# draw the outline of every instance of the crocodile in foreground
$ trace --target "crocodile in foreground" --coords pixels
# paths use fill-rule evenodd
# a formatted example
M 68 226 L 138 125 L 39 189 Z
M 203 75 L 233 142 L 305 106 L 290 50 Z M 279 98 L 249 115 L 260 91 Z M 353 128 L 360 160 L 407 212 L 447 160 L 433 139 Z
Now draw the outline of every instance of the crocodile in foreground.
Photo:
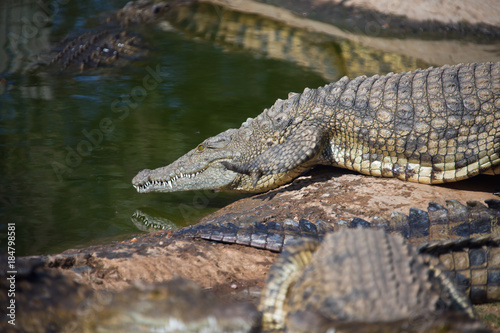
M 500 174 L 500 63 L 473 63 L 414 71 L 406 73 L 367 77 L 363 76 L 351 80 L 346 77 L 336 82 L 317 89 L 305 89 L 302 94 L 290 94 L 287 100 L 279 100 L 271 107 L 254 119 L 249 119 L 238 129 L 230 129 L 206 140 L 170 165 L 153 170 L 141 170 L 132 181 L 138 192 L 167 192 L 206 189 L 240 192 L 262 192 L 285 184 L 315 165 L 321 164 L 338 166 L 374 176 L 393 177 L 408 181 L 432 184 L 462 180 L 483 173 Z
M 270 270 L 262 295 L 260 306 L 263 316 L 263 331 L 324 332 L 335 327 L 335 330 L 353 332 L 389 332 L 472 331 L 471 327 L 456 317 L 457 312 L 473 320 L 475 314 L 468 300 L 442 270 L 436 258 L 420 255 L 399 236 L 389 235 L 381 230 L 354 229 L 328 234 L 322 242 L 305 238 L 287 247 Z M 454 319 L 446 321 L 443 316 Z
M 500 300 L 500 247 L 497 240 L 500 235 L 500 200 L 486 200 L 488 207 L 479 202 L 468 202 L 466 206 L 454 200 L 448 200 L 446 207 L 430 202 L 427 212 L 412 207 L 408 216 L 394 211 L 389 218 L 374 217 L 370 223 L 358 218 L 348 221 L 339 220 L 331 224 L 320 221 L 312 222 L 303 219 L 298 222 L 292 220 L 245 223 L 234 223 L 226 221 L 209 221 L 179 230 L 175 235 L 179 237 L 199 238 L 216 241 L 239 244 L 276 251 L 284 251 L 286 245 L 299 238 L 309 238 L 317 241 L 323 239 L 326 233 L 359 227 L 381 229 L 390 234 L 401 236 L 411 244 L 419 247 L 421 253 L 430 254 L 440 259 L 445 270 L 458 281 L 462 289 L 475 304 Z M 470 244 L 472 239 L 481 241 Z M 356 245 L 362 249 L 364 243 Z M 332 272 L 337 270 L 331 267 Z M 495 239 L 490 244 L 490 239 Z

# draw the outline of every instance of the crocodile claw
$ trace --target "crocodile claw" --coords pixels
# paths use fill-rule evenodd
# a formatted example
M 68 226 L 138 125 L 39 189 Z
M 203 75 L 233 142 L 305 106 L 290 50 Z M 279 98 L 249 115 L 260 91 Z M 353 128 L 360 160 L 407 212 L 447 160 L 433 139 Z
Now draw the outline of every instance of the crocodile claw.
M 246 164 L 236 164 L 226 161 L 224 161 L 220 163 L 228 170 L 243 174 L 250 175 L 251 171 L 250 170 Z
M 221 164 L 227 169 L 231 171 L 232 171 L 250 176 L 252 182 L 252 186 L 256 187 L 259 180 L 262 176 L 264 172 L 260 171 L 252 170 L 249 168 L 247 163 L 243 164 L 236 164 L 226 161 L 221 162 Z
M 250 172 L 249 176 L 251 177 L 252 184 L 255 188 L 256 187 L 259 180 L 262 176 L 263 175 L 262 172 L 258 171 L 260 172 Z

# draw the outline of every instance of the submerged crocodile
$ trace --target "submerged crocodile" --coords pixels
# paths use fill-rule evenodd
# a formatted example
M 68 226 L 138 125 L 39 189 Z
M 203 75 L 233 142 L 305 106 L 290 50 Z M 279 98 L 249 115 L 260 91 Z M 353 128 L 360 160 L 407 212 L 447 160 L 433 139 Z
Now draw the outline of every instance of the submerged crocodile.
M 97 30 L 84 32 L 75 36 L 68 36 L 54 46 L 48 55 L 42 56 L 42 59 L 31 70 L 46 66 L 50 68 L 63 71 L 77 69 L 81 71 L 92 68 L 109 67 L 107 66 L 123 67 L 131 61 L 143 57 L 147 52 L 147 48 L 142 38 L 130 28 L 148 24 L 156 21 L 171 8 L 171 4 L 166 2 L 156 2 L 148 0 L 140 0 L 127 3 L 124 7 L 107 15 L 103 22 Z
M 346 77 L 315 90 L 306 88 L 302 94 L 290 94 L 287 100 L 278 99 L 274 105 L 254 119 L 249 118 L 239 129 L 230 129 L 206 140 L 170 165 L 153 170 L 142 170 L 131 181 L 138 192 L 167 192 L 206 189 L 239 192 L 263 192 L 287 183 L 315 165 L 321 164 L 347 168 L 367 175 L 398 178 L 407 181 L 431 184 L 458 181 L 483 173 L 500 174 L 500 63 L 473 63 L 414 71 L 406 73 L 367 77 L 363 76 L 351 80 Z
M 139 57 L 145 53 L 145 47 L 137 36 L 133 36 L 125 31 L 107 30 L 94 32 L 87 32 L 73 38 L 67 38 L 61 42 L 59 46 L 55 49 L 57 53 L 50 61 L 48 65 L 63 70 L 67 70 L 73 67 L 82 71 L 86 69 L 110 66 L 117 66 L 126 64 L 128 60 Z

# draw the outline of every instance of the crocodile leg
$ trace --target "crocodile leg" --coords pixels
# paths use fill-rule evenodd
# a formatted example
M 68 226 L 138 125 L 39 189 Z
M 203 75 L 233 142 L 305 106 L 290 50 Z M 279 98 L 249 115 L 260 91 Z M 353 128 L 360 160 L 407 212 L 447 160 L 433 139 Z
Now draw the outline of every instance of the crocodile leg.
M 221 163 L 229 170 L 244 174 L 250 175 L 255 186 L 262 175 L 286 173 L 296 169 L 317 156 L 323 150 L 327 142 L 326 137 L 321 129 L 315 126 L 300 126 L 288 137 L 284 143 L 278 144 L 268 149 L 248 162 L 240 164 L 233 163 L 226 161 Z M 302 167 L 305 171 L 307 168 Z

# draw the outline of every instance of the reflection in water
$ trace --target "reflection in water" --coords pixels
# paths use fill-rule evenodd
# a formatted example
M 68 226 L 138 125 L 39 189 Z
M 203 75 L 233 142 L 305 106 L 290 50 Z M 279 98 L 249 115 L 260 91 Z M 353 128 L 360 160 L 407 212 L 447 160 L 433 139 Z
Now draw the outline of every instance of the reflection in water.
M 311 34 L 306 31 L 290 27 L 282 23 L 265 18 L 257 15 L 241 13 L 225 9 L 219 6 L 207 4 L 201 4 L 194 6 L 181 8 L 172 23 L 176 27 L 188 33 L 193 37 L 199 37 L 222 44 L 228 51 L 246 50 L 265 57 L 289 61 L 314 70 L 328 80 L 334 80 L 338 78 L 342 61 L 338 46 L 330 37 L 320 34 Z
M 0 96 L 6 93 L 13 88 L 10 81 L 2 77 L 10 73 L 22 73 L 28 66 L 32 65 L 38 61 L 40 55 L 47 53 L 50 49 L 49 36 L 54 13 L 54 7 L 41 6 L 42 2 L 32 1 L 4 1 L 0 2 Z M 23 96 L 27 98 L 38 98 L 49 99 L 53 96 L 49 85 L 32 85 L 26 84 L 21 88 L 23 92 Z
M 147 231 L 164 230 L 171 229 L 175 230 L 179 228 L 178 226 L 167 218 L 162 216 L 164 213 L 161 211 L 154 210 L 150 208 L 141 208 L 143 209 L 138 209 L 132 214 L 131 220 L 138 229 L 142 231 Z
M 434 66 L 472 62 L 498 61 L 500 54 L 500 40 L 484 29 L 481 38 L 473 34 L 456 39 L 452 37 L 442 29 L 432 33 L 432 37 L 426 34 L 421 34 L 411 29 L 402 34 L 396 33 L 398 37 L 391 37 L 389 31 L 399 30 L 393 26 L 386 32 L 384 25 L 391 23 L 391 19 L 387 17 L 382 20 L 375 15 L 371 18 L 365 18 L 365 22 L 355 20 L 349 23 L 350 19 L 345 12 L 331 12 L 331 8 L 320 14 L 322 21 L 317 21 L 294 14 L 292 10 L 250 0 L 238 2 L 230 2 L 223 0 L 199 0 L 204 2 L 221 5 L 225 8 L 265 17 L 271 20 L 282 22 L 290 27 L 294 27 L 307 31 L 311 34 L 322 34 L 333 37 L 334 39 L 354 42 L 356 46 L 366 50 L 376 50 L 377 55 L 390 54 L 398 58 L 402 55 L 419 60 L 422 64 L 430 64 Z M 349 26 L 349 30 L 356 31 L 355 33 L 344 30 L 334 25 L 338 23 Z M 348 75 L 353 76 L 374 73 L 348 71 Z M 300 12 L 301 5 L 296 3 L 286 8 L 295 8 L 295 12 Z M 308 12 L 305 16 L 314 16 L 313 12 Z M 364 25 L 364 29 L 359 29 L 358 24 Z M 321 5 L 314 8 L 321 11 Z M 346 59 L 350 58 L 348 53 L 345 54 Z M 394 24 L 397 24 L 397 18 L 395 18 Z M 332 6 L 325 3 L 325 7 Z M 385 70 L 379 73 L 386 74 Z M 394 72 L 400 71 L 394 68 Z M 336 18 L 340 19 L 339 23 Z
M 170 14 L 169 20 L 171 24 L 189 35 L 218 43 L 229 51 L 245 50 L 268 58 L 288 61 L 312 70 L 323 77 L 329 82 L 334 81 L 345 75 L 351 76 L 381 74 L 392 71 L 396 72 L 421 67 L 428 67 L 425 63 L 414 58 L 394 53 L 390 53 L 371 48 L 340 38 L 315 31 L 294 27 L 261 15 L 238 12 L 213 4 L 202 3 L 197 5 L 182 7 Z

